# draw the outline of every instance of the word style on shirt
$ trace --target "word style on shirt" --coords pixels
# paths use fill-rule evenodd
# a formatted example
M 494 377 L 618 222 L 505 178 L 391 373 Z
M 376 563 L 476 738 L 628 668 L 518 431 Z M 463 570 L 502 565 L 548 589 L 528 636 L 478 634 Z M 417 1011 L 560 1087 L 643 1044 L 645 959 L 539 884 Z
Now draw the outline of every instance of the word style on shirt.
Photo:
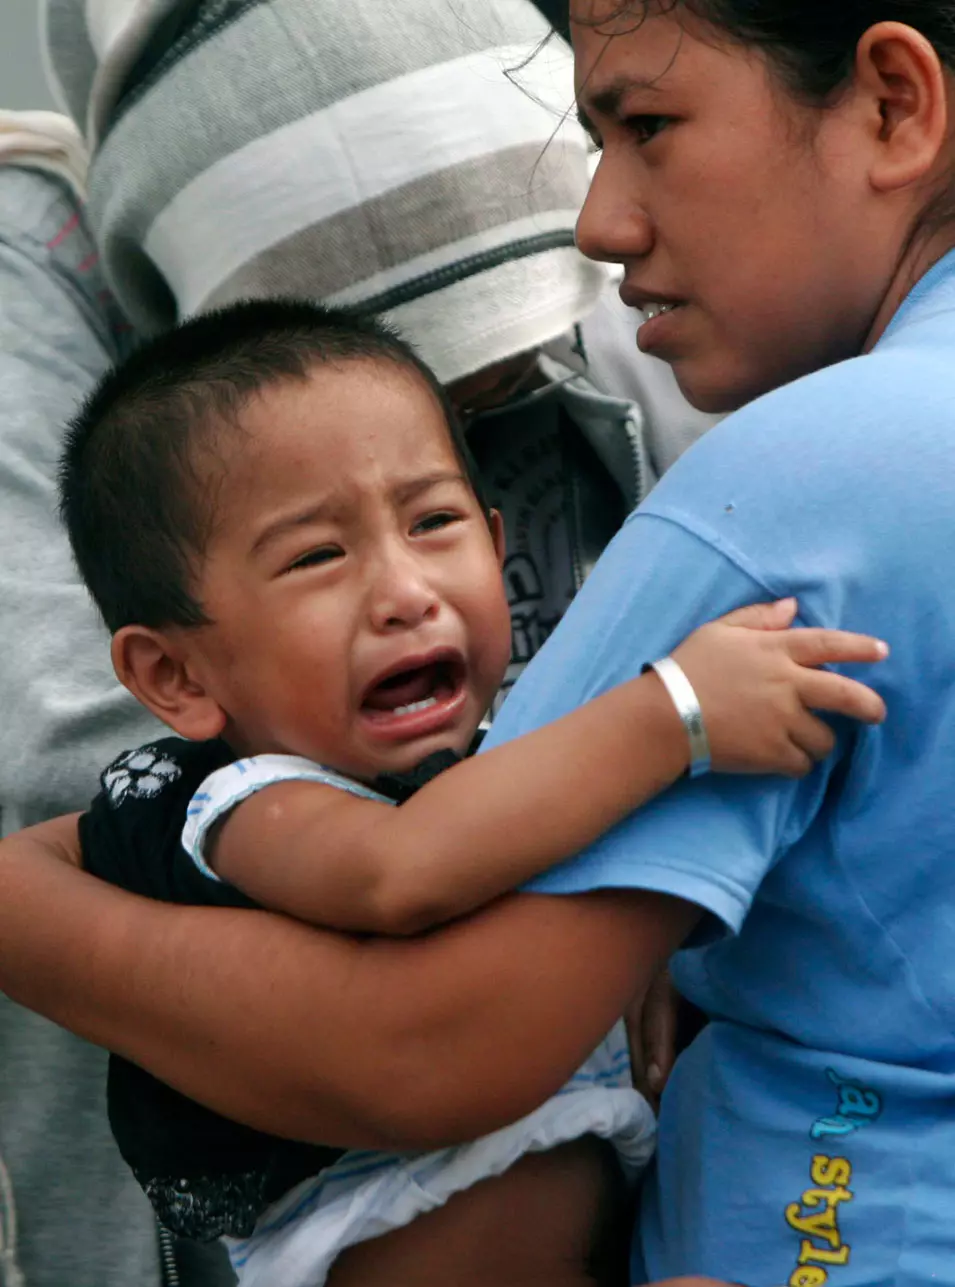
M 847 1158 L 820 1155 L 812 1157 L 810 1176 L 813 1187 L 807 1188 L 798 1200 L 785 1208 L 785 1218 L 788 1225 L 802 1236 L 796 1267 L 788 1281 L 789 1287 L 822 1287 L 827 1283 L 831 1267 L 847 1265 L 852 1249 L 843 1239 L 839 1227 L 839 1206 L 854 1199 L 854 1192 L 848 1187 L 852 1177 L 852 1168 Z
M 816 1154 L 811 1158 L 810 1171 L 811 1186 L 802 1193 L 799 1200 L 788 1205 L 784 1212 L 786 1224 L 801 1237 L 796 1265 L 788 1281 L 788 1287 L 825 1287 L 833 1269 L 850 1263 L 851 1247 L 844 1239 L 840 1226 L 840 1211 L 843 1205 L 853 1201 L 856 1195 L 850 1185 L 853 1173 L 852 1165 L 847 1157 Z M 842 1077 L 830 1067 L 826 1072 L 827 1079 L 836 1089 L 837 1100 L 834 1112 L 815 1121 L 810 1129 L 810 1138 L 815 1141 L 831 1138 L 845 1138 L 876 1121 L 882 1113 L 883 1101 L 879 1093 L 855 1080 Z

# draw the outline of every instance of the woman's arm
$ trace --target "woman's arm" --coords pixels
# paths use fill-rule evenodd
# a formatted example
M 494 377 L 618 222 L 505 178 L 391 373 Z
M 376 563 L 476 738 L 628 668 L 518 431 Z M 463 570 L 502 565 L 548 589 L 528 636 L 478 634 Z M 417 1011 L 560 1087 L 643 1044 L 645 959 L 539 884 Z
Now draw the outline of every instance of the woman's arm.
M 342 1146 L 431 1147 L 472 1138 L 530 1111 L 563 1083 L 690 930 L 698 913 L 691 905 L 661 895 L 612 893 L 567 897 L 517 895 L 434 934 L 407 941 L 361 940 L 312 928 L 271 913 L 178 907 L 138 898 L 99 881 L 16 837 L 0 855 L 0 986 L 10 997 L 138 1063 L 189 1096 L 236 1120 L 289 1137 Z
M 456 766 L 426 785 L 398 810 L 308 781 L 273 784 L 242 802 L 223 820 L 210 843 L 207 858 L 219 875 L 264 906 L 320 926 L 393 935 L 413 934 L 473 910 L 578 851 L 677 779 L 688 765 L 689 741 L 670 697 L 654 673 L 624 683 L 549 725 Z M 884 655 L 872 638 L 832 631 L 766 629 L 767 624 L 787 625 L 796 611 L 794 604 L 758 605 L 701 628 L 674 652 L 699 694 L 716 770 L 801 774 L 832 748 L 832 732 L 808 712 L 810 705 L 873 721 L 883 717 L 883 703 L 871 690 L 842 676 L 806 669 L 827 662 L 872 662 Z

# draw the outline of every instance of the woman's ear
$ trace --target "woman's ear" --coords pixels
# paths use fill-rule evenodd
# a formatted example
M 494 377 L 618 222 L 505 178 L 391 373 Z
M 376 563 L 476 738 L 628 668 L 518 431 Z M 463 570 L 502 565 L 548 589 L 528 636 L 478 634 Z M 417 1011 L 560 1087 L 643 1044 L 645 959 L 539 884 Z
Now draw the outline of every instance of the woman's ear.
M 912 28 L 897 22 L 879 22 L 868 29 L 860 40 L 856 55 L 856 86 L 867 94 L 879 114 L 872 120 L 878 133 L 874 157 L 869 170 L 870 181 L 876 190 L 886 192 L 907 188 L 930 176 L 943 150 L 948 135 L 949 107 L 946 75 L 932 43 Z
M 506 535 L 503 520 L 499 510 L 491 509 L 488 513 L 488 521 L 496 554 L 500 565 L 503 569 L 506 554 Z
M 191 740 L 208 740 L 220 735 L 226 723 L 226 713 L 197 677 L 191 663 L 190 649 L 161 631 L 137 625 L 122 627 L 113 637 L 111 648 L 112 661 L 117 678 L 144 706 L 181 736 Z

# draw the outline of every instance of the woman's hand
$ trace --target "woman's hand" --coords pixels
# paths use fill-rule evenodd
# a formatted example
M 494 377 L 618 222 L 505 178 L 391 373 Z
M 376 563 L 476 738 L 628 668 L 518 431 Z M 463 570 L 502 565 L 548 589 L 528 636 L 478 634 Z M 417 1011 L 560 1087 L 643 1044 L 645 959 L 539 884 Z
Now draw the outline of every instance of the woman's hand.
M 662 1094 L 679 1054 L 686 1048 L 706 1024 L 706 1016 L 678 992 L 673 983 L 668 969 L 663 969 L 654 979 L 642 1000 L 631 1002 L 624 1014 L 630 1051 L 632 1077 L 636 1089 L 642 1093 L 654 1109 L 658 1111 Z
M 642 1093 L 654 1109 L 658 1111 L 660 1098 L 676 1057 L 676 1042 L 677 1020 L 680 997 L 673 985 L 668 970 L 664 969 L 652 982 L 645 996 L 630 1003 L 624 1015 L 630 1052 L 631 1072 L 635 1088 Z
M 789 628 L 798 610 L 795 598 L 743 608 L 698 629 L 674 650 L 673 657 L 685 672 L 699 699 L 710 745 L 713 769 L 720 772 L 775 774 L 797 777 L 808 773 L 815 762 L 826 758 L 835 746 L 833 729 L 811 712 L 827 711 L 868 723 L 880 723 L 886 716 L 884 701 L 872 689 L 845 676 L 818 668 L 831 663 L 875 663 L 888 657 L 887 644 L 868 636 L 824 628 Z

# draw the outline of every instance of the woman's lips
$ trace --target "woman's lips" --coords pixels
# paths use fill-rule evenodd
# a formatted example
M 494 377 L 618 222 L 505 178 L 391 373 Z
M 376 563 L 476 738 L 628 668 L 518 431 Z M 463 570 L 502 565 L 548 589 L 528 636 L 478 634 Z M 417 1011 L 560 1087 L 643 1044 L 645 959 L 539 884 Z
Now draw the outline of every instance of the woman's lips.
M 638 347 L 643 353 L 654 354 L 667 347 L 679 330 L 682 320 L 684 304 L 668 304 L 649 308 L 645 321 L 637 328 L 636 338 Z

